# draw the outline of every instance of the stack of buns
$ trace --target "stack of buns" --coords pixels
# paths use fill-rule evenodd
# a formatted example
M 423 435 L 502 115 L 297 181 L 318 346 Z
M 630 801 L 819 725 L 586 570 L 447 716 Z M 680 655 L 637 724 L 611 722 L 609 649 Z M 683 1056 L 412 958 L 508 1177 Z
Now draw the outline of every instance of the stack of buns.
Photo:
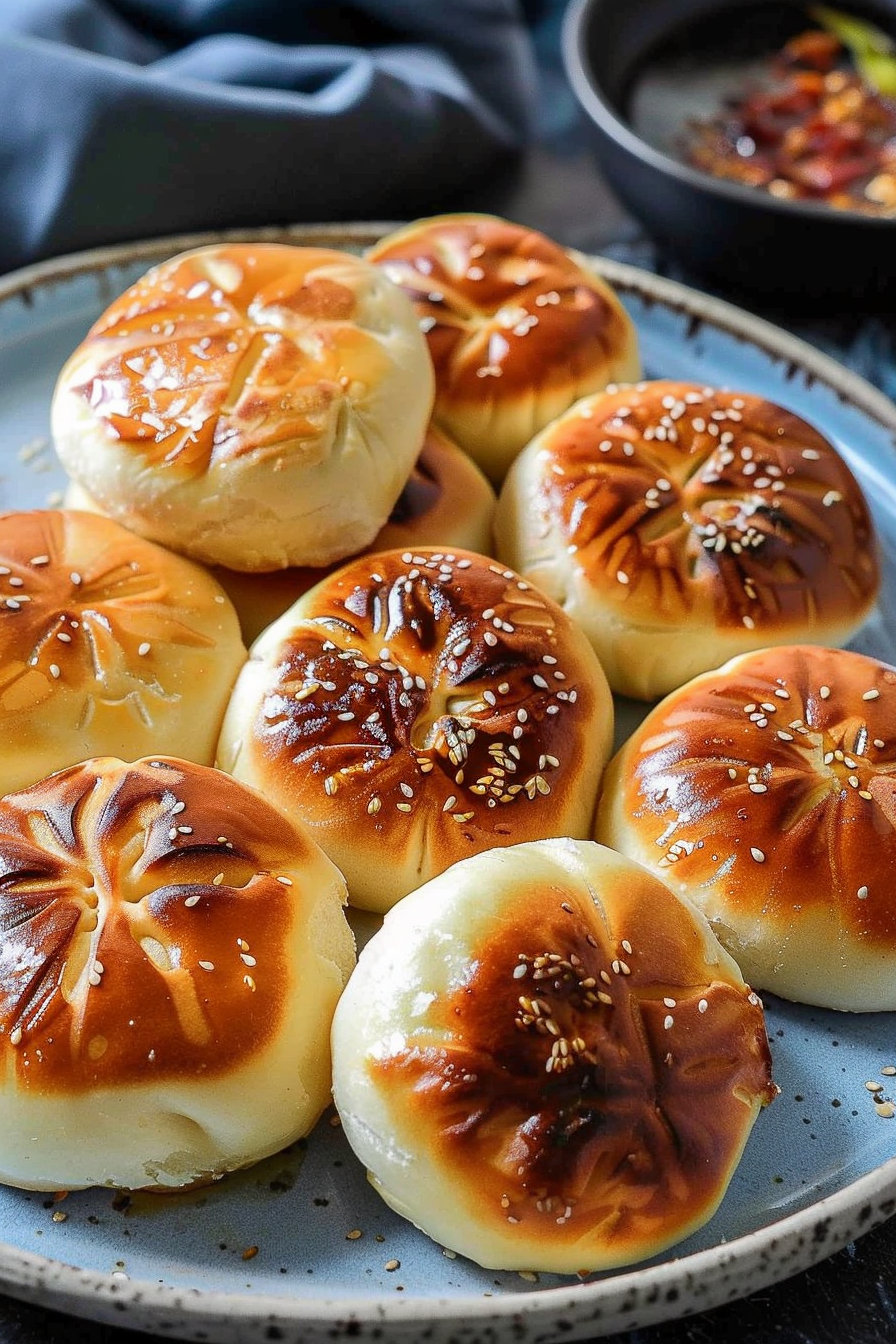
M 488 1266 L 576 1273 L 655 1255 L 712 1216 L 773 1085 L 761 1004 L 748 985 L 852 1011 L 896 1007 L 885 970 L 896 938 L 884 898 L 890 799 L 887 718 L 896 669 L 836 650 L 869 615 L 881 581 L 873 521 L 854 476 L 820 431 L 756 394 L 676 381 L 642 382 L 635 328 L 619 299 L 586 260 L 528 228 L 482 214 L 422 219 L 384 238 L 367 255 L 263 243 L 200 247 L 153 268 L 104 312 L 62 370 L 52 406 L 53 437 L 71 480 L 66 509 L 0 518 L 0 796 L 0 963 L 14 968 L 0 980 L 0 1180 L 49 1190 L 94 1184 L 160 1188 L 214 1179 L 309 1132 L 330 1093 L 332 1021 L 336 1098 L 349 1139 L 386 1200 L 440 1241 Z M 663 701 L 610 763 L 614 693 Z M 343 994 L 355 958 L 344 902 L 387 916 Z

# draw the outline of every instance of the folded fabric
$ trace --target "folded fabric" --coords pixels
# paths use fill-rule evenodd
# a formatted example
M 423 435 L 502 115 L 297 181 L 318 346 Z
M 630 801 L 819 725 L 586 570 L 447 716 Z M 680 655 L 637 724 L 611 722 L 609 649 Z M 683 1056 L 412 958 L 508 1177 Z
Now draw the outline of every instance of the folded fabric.
M 535 65 L 517 0 L 357 0 L 354 6 L 266 0 L 2 0 L 0 27 L 0 272 L 45 257 L 105 243 L 191 229 L 357 218 L 394 218 L 451 207 L 459 191 L 493 168 L 497 159 L 524 144 L 535 99 Z

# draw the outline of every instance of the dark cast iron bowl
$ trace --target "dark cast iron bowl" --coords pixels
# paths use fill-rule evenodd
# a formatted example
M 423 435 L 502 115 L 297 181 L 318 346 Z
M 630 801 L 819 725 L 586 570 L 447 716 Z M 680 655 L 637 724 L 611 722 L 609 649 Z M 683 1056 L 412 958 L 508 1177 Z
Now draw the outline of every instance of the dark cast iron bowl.
M 675 138 L 693 115 L 706 115 L 708 90 L 717 98 L 733 57 L 755 58 L 772 52 L 788 33 L 807 27 L 805 0 L 628 0 L 572 0 L 564 18 L 563 53 L 566 72 L 585 118 L 586 130 L 603 175 L 632 215 L 691 271 L 737 294 L 804 311 L 891 311 L 896 303 L 896 220 L 833 209 L 822 202 L 782 200 L 764 191 L 715 178 L 687 165 L 674 151 Z M 891 33 L 896 29 L 896 4 L 891 0 L 850 0 L 849 11 L 871 19 Z M 654 121 L 649 140 L 640 130 Z

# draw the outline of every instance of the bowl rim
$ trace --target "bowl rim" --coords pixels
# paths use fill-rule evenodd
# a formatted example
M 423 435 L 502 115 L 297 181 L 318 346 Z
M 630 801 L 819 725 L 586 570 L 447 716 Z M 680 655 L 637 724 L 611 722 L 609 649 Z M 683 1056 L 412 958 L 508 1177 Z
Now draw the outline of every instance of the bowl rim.
M 604 95 L 586 55 L 585 37 L 592 14 L 604 0 L 570 0 L 564 15 L 561 34 L 561 52 L 566 75 L 580 105 L 605 134 L 622 149 L 665 176 L 670 177 L 695 190 L 719 195 L 737 205 L 755 210 L 770 210 L 785 217 L 838 222 L 844 225 L 878 230 L 896 227 L 894 216 L 866 215 L 854 210 L 836 210 L 824 203 L 806 199 L 791 200 L 774 196 L 757 188 L 738 184 L 696 169 L 650 145 L 618 114 Z

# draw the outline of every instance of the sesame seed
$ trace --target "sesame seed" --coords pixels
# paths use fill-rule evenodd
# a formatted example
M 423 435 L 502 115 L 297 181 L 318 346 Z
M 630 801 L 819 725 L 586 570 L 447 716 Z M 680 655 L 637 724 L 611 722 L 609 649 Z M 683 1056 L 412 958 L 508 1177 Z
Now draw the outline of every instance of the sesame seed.
M 277 876 L 276 880 L 281 884 L 287 887 L 291 887 L 293 885 L 292 881 L 289 877 L 285 876 Z
M 485 631 L 483 637 L 486 644 L 490 647 L 495 647 L 498 642 L 497 637 L 490 631 Z
M 879 698 L 880 691 L 876 689 L 870 689 L 864 693 L 862 697 L 864 701 L 870 701 Z
M 618 570 L 616 574 L 617 581 L 626 586 L 629 582 L 629 575 L 622 570 Z
M 23 1033 L 21 1027 L 17 1026 L 11 1031 L 9 1040 L 12 1045 L 17 1046 L 21 1042 Z
M 674 1024 L 674 1020 L 673 1015 L 669 1014 L 665 1016 L 663 1024 L 664 1029 L 668 1030 L 672 1028 Z
M 213 962 L 204 960 L 200 960 L 198 964 L 200 968 L 208 972 L 214 971 L 215 967 Z
M 224 872 L 220 872 L 215 875 L 212 881 L 214 886 L 219 886 L 223 883 L 224 877 Z
M 184 904 L 187 908 L 193 908 L 200 901 L 201 897 L 197 894 L 193 894 L 185 899 Z
M 352 711 L 346 711 L 340 713 L 336 716 L 338 720 L 347 722 L 353 720 L 355 716 Z
M 865 1089 L 872 1093 L 878 1093 L 883 1091 L 883 1085 L 876 1081 L 869 1080 L 864 1083 Z
M 49 669 L 50 673 L 53 678 L 59 678 L 60 674 L 60 669 L 58 665 L 54 663 L 49 665 Z
M 867 899 L 869 892 L 868 885 L 861 885 L 858 889 L 856 894 L 858 899 L 863 900 Z
M 756 847 L 751 847 L 750 851 L 753 858 L 756 862 L 760 863 L 765 861 L 765 853 L 760 849 Z
M 698 1013 L 703 1014 L 708 1010 L 708 1003 L 705 998 L 701 998 L 698 1002 Z

